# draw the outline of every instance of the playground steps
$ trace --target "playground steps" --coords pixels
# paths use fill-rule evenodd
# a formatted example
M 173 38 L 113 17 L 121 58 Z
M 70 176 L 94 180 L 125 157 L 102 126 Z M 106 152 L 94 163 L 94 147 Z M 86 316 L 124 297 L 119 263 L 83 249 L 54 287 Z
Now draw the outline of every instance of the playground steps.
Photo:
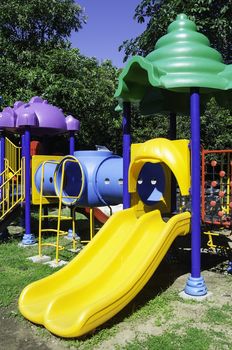
M 61 186 L 59 190 L 59 195 L 44 195 L 44 182 L 45 184 L 44 177 L 44 168 L 47 163 L 51 163 L 51 160 L 42 162 L 41 180 L 40 184 L 39 205 L 39 245 L 38 243 L 39 249 L 39 256 L 42 257 L 42 246 L 54 246 L 56 249 L 56 254 L 55 263 L 58 264 L 59 262 L 59 251 L 64 248 L 60 245 L 60 236 L 68 236 L 68 231 L 61 230 L 61 223 L 64 221 L 71 221 L 72 225 L 73 239 L 75 234 L 75 211 L 76 210 L 72 209 L 72 215 L 62 215 L 63 200 L 64 196 L 63 195 L 64 176 L 63 174 L 64 170 L 62 165 L 62 173 L 61 178 L 62 176 Z M 44 205 L 46 205 L 44 202 L 44 198 L 48 199 L 54 199 L 54 198 L 58 199 L 58 213 L 44 214 Z M 42 234 L 45 233 L 50 233 L 48 232 L 56 233 L 56 241 L 53 243 L 42 243 Z M 52 220 L 57 221 L 56 228 L 51 228 L 45 227 L 48 221 L 48 220 Z M 73 249 L 76 250 L 76 243 L 74 238 L 73 241 Z M 54 163 L 58 163 L 55 160 Z M 65 198 L 69 198 L 67 195 Z
M 7 227 L 19 213 L 20 209 L 20 204 L 24 199 L 24 191 L 23 168 L 23 161 L 21 158 L 21 148 L 12 143 L 7 137 L 5 140 L 5 149 L 4 168 L 0 175 L 0 228 L 1 232 L 5 232 Z
M 70 220 L 74 219 L 70 216 L 66 216 L 62 215 L 59 217 L 59 215 L 55 215 L 54 214 L 50 215 L 41 215 L 42 220 L 44 218 L 53 218 L 57 219 L 55 218 L 60 218 L 61 222 L 63 220 Z
M 64 221 L 72 221 L 72 231 L 75 235 L 75 212 L 73 216 L 74 217 L 62 215 L 60 214 L 62 209 L 62 202 L 63 201 L 59 200 L 58 209 L 58 215 L 54 214 L 43 215 L 41 214 L 43 209 L 42 200 L 41 202 L 39 212 L 39 256 L 42 257 L 42 247 L 45 246 L 52 246 L 56 248 L 56 254 L 55 263 L 58 264 L 59 262 L 59 251 L 64 249 L 63 248 L 60 244 L 60 237 L 68 235 L 68 231 L 61 229 L 61 223 Z M 56 239 L 54 243 L 43 243 L 42 238 L 43 233 L 55 233 L 56 235 Z M 44 227 L 43 225 L 45 221 L 51 219 L 55 219 L 56 221 L 56 228 L 52 228 Z M 73 248 L 75 251 L 76 247 L 76 244 L 74 238 L 73 240 Z

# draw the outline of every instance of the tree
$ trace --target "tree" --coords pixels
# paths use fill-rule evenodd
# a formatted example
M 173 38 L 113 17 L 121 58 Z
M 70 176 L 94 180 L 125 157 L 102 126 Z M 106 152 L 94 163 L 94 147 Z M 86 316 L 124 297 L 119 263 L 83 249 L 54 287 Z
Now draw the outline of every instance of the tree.
M 95 144 L 105 145 L 115 151 L 120 151 L 121 122 L 120 117 L 114 110 L 117 104 L 113 97 L 116 88 L 118 72 L 109 60 L 101 64 L 95 59 L 82 56 L 78 50 L 70 48 L 69 36 L 72 30 L 78 31 L 86 20 L 81 7 L 72 0 L 2 0 L 0 16 L 0 47 L 1 51 L 0 62 L 1 75 L 0 86 L 0 91 L 3 96 L 5 106 L 11 105 L 17 100 L 29 101 L 33 95 L 39 95 L 63 109 L 65 114 L 71 114 L 82 122 L 79 136 L 79 148 L 94 148 Z
M 81 121 L 81 129 L 78 136 L 80 148 L 94 149 L 95 144 L 102 144 L 115 151 L 121 152 L 121 118 L 114 110 L 117 104 L 113 96 L 117 85 L 118 70 L 114 67 L 110 61 L 106 61 L 101 64 L 94 58 L 88 58 L 81 55 L 77 49 L 70 49 L 65 48 L 49 50 L 40 54 L 29 51 L 24 52 L 18 56 L 18 62 L 12 62 L 4 57 L 0 57 L 0 64 L 2 72 L 0 83 L 0 90 L 3 96 L 5 105 L 12 105 L 15 100 L 21 100 L 28 101 L 32 96 L 37 95 L 41 96 L 49 101 L 49 102 L 62 108 L 65 114 L 70 114 L 77 118 Z
M 74 0 L 1 0 L 0 23 L 0 46 L 1 54 L 13 57 L 17 60 L 17 53 L 26 50 L 32 51 L 60 47 L 64 47 L 67 43 L 67 39 L 70 37 L 71 31 L 78 31 L 82 26 L 85 21 L 85 17 L 81 8 Z
M 231 19 L 232 13 L 232 0 L 191 0 L 187 1 L 175 0 L 142 0 L 135 10 L 134 19 L 140 23 L 147 22 L 147 28 L 142 34 L 134 39 L 124 41 L 119 50 L 125 49 L 125 60 L 130 56 L 136 54 L 145 56 L 153 50 L 156 42 L 161 36 L 165 34 L 168 26 L 175 19 L 177 14 L 184 13 L 197 24 L 198 30 L 207 36 L 210 41 L 212 46 L 222 53 L 225 63 L 232 63 L 232 47 L 231 43 L 232 31 Z
M 232 31 L 231 19 L 232 11 L 232 0 L 191 0 L 187 1 L 175 0 L 142 0 L 135 10 L 134 18 L 140 23 L 147 22 L 147 28 L 142 34 L 134 39 L 127 40 L 121 45 L 120 50 L 124 49 L 125 53 L 125 61 L 130 56 L 137 54 L 144 56 L 154 50 L 155 44 L 161 36 L 165 35 L 169 24 L 174 21 L 178 13 L 185 13 L 197 24 L 198 30 L 208 37 L 212 46 L 222 53 L 225 63 L 232 63 L 232 47 L 231 43 Z M 221 148 L 231 148 L 232 116 L 231 110 L 219 107 L 213 99 L 208 105 L 206 110 L 201 119 L 201 141 L 203 146 L 210 149 Z M 151 134 L 154 137 L 167 135 L 168 121 L 165 115 L 141 117 L 138 113 L 135 113 L 134 125 L 141 125 L 141 130 L 135 129 L 134 140 L 141 140 L 141 133 L 145 139 L 149 139 Z M 177 117 L 177 129 L 179 138 L 190 138 L 190 121 L 188 116 Z M 144 119 L 144 127 L 140 123 Z

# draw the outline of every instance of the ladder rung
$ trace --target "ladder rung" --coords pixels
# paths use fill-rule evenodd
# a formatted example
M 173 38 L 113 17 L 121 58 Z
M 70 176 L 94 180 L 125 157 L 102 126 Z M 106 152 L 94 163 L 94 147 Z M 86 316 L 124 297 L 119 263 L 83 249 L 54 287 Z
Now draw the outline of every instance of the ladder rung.
M 61 220 L 72 220 L 73 218 L 69 216 L 61 216 L 61 218 L 60 216 Z
M 59 216 L 57 215 L 41 215 L 41 218 L 59 218 Z M 63 220 L 72 220 L 72 217 L 68 216 L 60 216 L 60 219 Z
M 57 234 L 57 229 L 41 229 L 40 232 L 56 232 Z M 60 230 L 59 233 L 59 235 L 66 235 L 69 233 L 66 231 Z
M 39 233 L 41 241 L 41 243 L 40 241 L 41 246 L 52 246 L 56 247 L 56 260 L 58 260 L 58 255 L 57 250 L 61 250 L 65 248 L 59 245 L 59 237 L 62 236 L 67 236 L 68 232 L 66 231 L 60 230 L 60 227 L 61 221 L 74 221 L 75 219 L 75 215 L 71 215 L 76 213 L 71 211 L 69 215 L 62 215 L 62 202 L 64 198 L 74 198 L 76 199 L 80 197 L 72 196 L 51 196 L 43 195 L 44 189 L 44 182 L 42 182 L 42 184 L 40 192 L 40 207 L 39 212 L 41 215 L 39 215 L 39 226 L 40 228 Z M 48 212 L 44 212 L 42 211 L 43 207 L 43 197 L 46 198 L 53 198 L 58 199 L 59 203 L 58 211 L 52 210 L 54 211 Z M 56 244 L 50 243 L 42 243 L 42 233 L 45 232 L 50 232 L 55 233 L 57 237 L 56 242 Z M 43 221 L 44 219 L 48 219 L 53 220 L 53 224 L 57 224 L 57 228 L 41 228 L 45 226 Z M 62 195 L 63 191 L 63 184 L 64 186 L 63 182 L 61 185 L 60 192 Z M 64 167 L 62 167 L 62 177 L 63 175 Z M 43 168 L 42 173 L 43 174 L 44 173 L 44 169 Z M 47 162 L 44 162 L 43 164 L 43 165 Z M 46 215 L 42 215 L 43 214 L 48 214 Z M 57 164 L 59 163 L 58 161 Z M 53 212 L 54 214 L 51 213 Z
M 56 244 L 50 243 L 42 243 L 41 246 L 54 247 L 56 247 Z M 58 248 L 58 250 L 64 250 L 64 247 L 59 245 Z

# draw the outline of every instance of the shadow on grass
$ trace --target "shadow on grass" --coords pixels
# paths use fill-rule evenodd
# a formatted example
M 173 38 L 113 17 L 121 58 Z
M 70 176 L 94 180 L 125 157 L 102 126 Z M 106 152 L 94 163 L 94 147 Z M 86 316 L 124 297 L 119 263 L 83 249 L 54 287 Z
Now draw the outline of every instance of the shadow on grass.
M 109 329 L 121 322 L 137 311 L 144 307 L 147 303 L 168 289 L 174 282 L 177 278 L 191 271 L 191 253 L 190 246 L 191 248 L 190 235 L 184 237 L 178 237 L 156 271 L 140 293 L 122 310 L 115 316 L 108 321 L 104 323 L 101 327 L 97 328 L 95 334 L 99 333 L 103 329 Z M 217 255 L 204 254 L 202 257 L 202 269 L 210 269 L 226 259 L 226 257 Z M 79 219 L 76 230 L 84 240 L 88 237 L 89 225 L 88 219 Z M 32 233 L 38 233 L 38 219 L 34 216 L 31 221 Z M 70 221 L 64 221 L 62 229 L 67 230 L 70 228 Z M 49 220 L 49 228 L 56 228 L 56 220 Z M 93 333 L 86 335 L 78 339 L 80 340 L 85 340 L 92 337 Z M 18 238 L 21 239 L 23 233 L 16 233 L 14 238 Z M 44 238 L 51 236 L 51 233 L 46 233 L 42 234 Z M 203 246 L 205 246 L 205 237 L 203 240 Z
M 189 244 L 189 238 L 180 238 L 182 239 L 177 238 L 159 266 L 153 275 L 144 287 L 130 303 L 126 306 L 116 315 L 95 330 L 93 334 L 98 334 L 100 331 L 109 329 L 131 316 L 134 312 L 138 311 L 146 305 L 150 301 L 166 291 L 176 280 L 178 277 L 191 272 L 191 252 Z M 210 254 L 202 254 L 202 270 L 208 270 L 213 268 L 222 262 L 226 260 L 225 256 L 214 255 Z M 86 340 L 93 336 L 91 333 L 77 339 L 82 340 Z M 184 290 L 185 285 L 183 285 Z

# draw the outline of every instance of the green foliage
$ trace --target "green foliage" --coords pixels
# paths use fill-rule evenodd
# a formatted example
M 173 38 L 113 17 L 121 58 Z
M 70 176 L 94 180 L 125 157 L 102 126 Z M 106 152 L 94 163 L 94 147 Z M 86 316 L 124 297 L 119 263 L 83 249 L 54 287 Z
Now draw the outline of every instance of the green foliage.
M 3 55 L 10 55 L 16 59 L 17 57 L 18 51 L 29 50 L 37 50 L 43 48 L 63 47 L 67 44 L 67 40 L 70 35 L 72 30 L 77 31 L 80 29 L 85 21 L 85 17 L 80 6 L 73 0 L 31 0 L 27 1 L 23 0 L 1 0 L 0 23 L 0 48 Z
M 216 101 L 213 98 L 208 104 L 206 109 L 204 113 L 201 117 L 201 145 L 206 149 L 214 149 L 218 150 L 223 149 L 231 149 L 232 118 L 232 115 L 230 110 L 221 107 L 217 105 Z M 177 116 L 177 138 L 190 138 L 190 116 Z
M 160 114 L 155 115 L 151 116 L 144 116 L 140 114 L 138 106 L 133 106 L 132 111 L 132 142 L 136 143 L 143 142 L 150 139 L 160 137 L 168 137 L 169 125 L 169 118 Z
M 16 0 L 3 0 L 1 4 L 0 23 L 0 47 L 2 54 L 0 58 L 1 77 L 0 84 L 0 91 L 6 105 L 11 105 L 17 100 L 28 101 L 33 95 L 39 95 L 63 109 L 64 113 L 73 115 L 81 121 L 81 128 L 78 138 L 78 148 L 85 149 L 92 149 L 97 144 L 104 145 L 117 153 L 121 153 L 121 117 L 114 110 L 117 104 L 113 97 L 117 84 L 118 71 L 108 60 L 100 64 L 95 58 L 88 58 L 80 54 L 77 49 L 71 49 L 68 39 L 72 30 L 79 31 L 86 19 L 80 6 L 73 0 L 32 0 L 28 1 Z M 137 53 L 145 55 L 153 49 L 155 43 L 160 36 L 166 33 L 167 27 L 179 12 L 184 12 L 197 22 L 199 29 L 207 35 L 214 46 L 221 50 L 228 63 L 231 55 L 231 47 L 229 39 L 231 35 L 231 23 L 228 16 L 231 11 L 231 1 L 222 1 L 218 4 L 214 1 L 192 1 L 167 1 L 143 0 L 136 9 L 135 17 L 138 22 L 147 21 L 147 29 L 140 37 L 124 43 L 126 56 Z M 232 120 L 230 111 L 221 109 L 212 101 L 202 118 L 202 142 L 206 148 L 228 148 L 232 146 L 230 140 Z M 149 116 L 140 116 L 138 108 L 134 106 L 132 121 L 133 142 L 143 142 L 148 139 L 158 137 L 166 137 L 168 133 L 168 117 L 163 115 Z M 178 137 L 189 138 L 189 117 L 178 117 Z
M 95 58 L 88 58 L 80 55 L 78 50 L 74 49 L 53 49 L 39 52 L 25 51 L 18 55 L 18 62 L 14 62 L 4 57 L 0 57 L 0 63 L 2 74 L 0 84 L 0 89 L 4 99 L 5 105 L 12 105 L 15 100 L 21 100 L 28 101 L 32 96 L 37 95 L 47 99 L 51 103 L 60 107 L 66 114 L 70 114 L 77 118 L 81 121 L 81 131 L 78 137 L 80 148 L 92 148 L 97 144 L 105 145 L 115 151 L 120 152 L 121 130 L 121 120 L 118 114 L 114 110 L 117 104 L 113 97 L 117 82 L 117 69 L 113 67 L 110 61 L 103 62 L 100 66 Z
M 216 101 L 213 98 L 208 105 L 207 109 L 201 119 L 201 142 L 205 149 L 231 149 L 232 143 L 231 145 L 232 123 L 232 115 L 231 111 L 221 107 L 217 105 Z
M 118 73 L 116 68 L 112 66 L 111 61 L 106 61 L 101 64 L 94 58 L 88 58 L 81 55 L 77 49 L 71 49 L 69 39 L 72 30 L 79 31 L 86 19 L 80 6 L 73 0 L 32 0 L 28 1 L 14 0 L 3 0 L 1 4 L 0 23 L 0 47 L 2 54 L 0 58 L 1 77 L 0 90 L 3 97 L 5 106 L 11 105 L 17 100 L 29 101 L 33 95 L 39 95 L 63 109 L 64 113 L 73 115 L 81 121 L 81 131 L 79 135 L 79 148 L 92 148 L 97 144 L 105 145 L 115 151 L 120 151 L 121 127 L 121 119 L 114 110 L 117 104 L 113 97 Z
M 177 0 L 142 0 L 140 4 L 136 7 L 134 18 L 138 23 L 147 22 L 147 29 L 137 38 L 125 41 L 121 46 L 120 50 L 124 49 L 125 53 L 125 60 L 129 57 L 136 54 L 144 56 L 154 50 L 154 47 L 159 38 L 167 33 L 168 25 L 175 20 L 177 14 L 184 13 L 188 15 L 190 19 L 196 22 L 199 31 L 206 35 L 209 39 L 212 46 L 222 53 L 225 63 L 231 63 L 232 51 L 231 41 L 232 29 L 231 21 L 232 5 L 232 0 L 224 0 L 219 2 L 215 0 L 206 0 L 208 1 L 196 0 L 185 1 Z M 231 148 L 232 114 L 230 110 L 218 106 L 213 99 L 208 105 L 201 119 L 201 143 L 207 149 L 222 149 Z M 152 137 L 166 136 L 168 132 L 168 119 L 166 115 L 161 115 L 142 117 L 138 117 L 139 113 L 135 113 L 135 121 L 132 122 L 135 127 L 135 141 L 140 141 L 148 139 Z M 177 117 L 177 138 L 190 138 L 190 118 L 186 116 Z
M 137 54 L 145 56 L 153 50 L 155 44 L 160 37 L 166 33 L 168 25 L 175 19 L 177 14 L 184 13 L 189 16 L 192 20 L 196 22 L 199 31 L 206 35 L 209 39 L 213 47 L 220 51 L 224 58 L 226 63 L 230 63 L 232 55 L 231 37 L 232 31 L 231 18 L 232 4 L 232 0 L 223 0 L 219 1 L 215 0 L 191 0 L 187 1 L 175 0 L 142 0 L 140 4 L 136 7 L 134 18 L 138 22 L 147 22 L 147 29 L 139 36 L 137 38 L 125 41 L 121 47 L 125 49 L 125 60 L 131 55 Z

